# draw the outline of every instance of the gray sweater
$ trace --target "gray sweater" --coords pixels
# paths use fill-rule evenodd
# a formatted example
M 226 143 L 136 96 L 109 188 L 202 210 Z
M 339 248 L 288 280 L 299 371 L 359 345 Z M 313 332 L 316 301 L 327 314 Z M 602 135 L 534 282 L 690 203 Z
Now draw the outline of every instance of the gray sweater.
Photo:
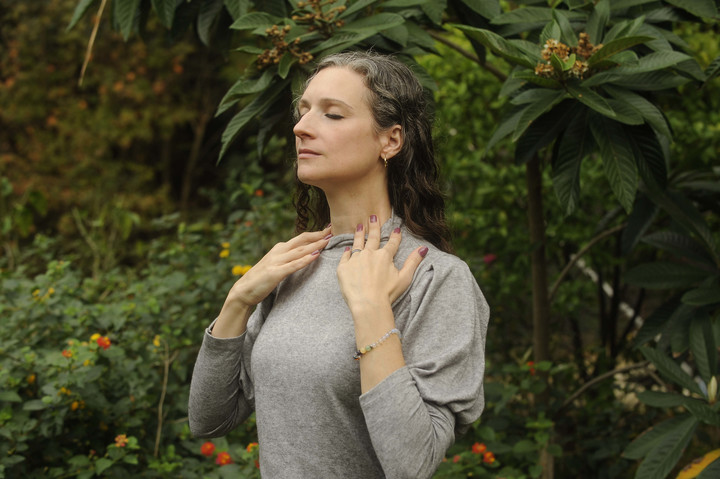
M 365 394 L 361 394 L 359 364 L 353 358 L 355 344 L 353 319 L 339 289 L 336 269 L 345 246 L 352 246 L 353 234 L 336 235 L 312 265 L 286 278 L 254 311 L 242 336 L 225 339 L 214 338 L 207 329 L 193 373 L 189 404 L 190 429 L 196 437 L 214 437 L 226 434 L 256 411 L 261 473 L 266 478 L 422 478 L 431 477 L 454 439 L 479 417 L 484 407 L 483 386 L 485 338 L 489 313 L 488 306 L 467 265 L 455 256 L 442 252 L 403 228 L 401 246 L 394 260 L 399 268 L 414 249 L 425 244 L 430 250 L 416 272 L 411 287 L 392 304 L 397 329 L 402 332 L 402 347 L 406 364 Z M 382 244 L 401 220 L 394 217 L 382 226 Z

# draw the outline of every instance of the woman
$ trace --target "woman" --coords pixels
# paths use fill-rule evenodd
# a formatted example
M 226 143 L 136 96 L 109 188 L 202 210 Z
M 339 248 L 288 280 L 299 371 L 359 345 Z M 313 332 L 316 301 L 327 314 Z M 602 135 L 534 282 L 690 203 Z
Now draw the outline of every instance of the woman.
M 226 434 L 255 411 L 259 438 L 261 474 L 268 478 L 420 478 L 432 476 L 454 438 L 478 418 L 483 408 L 484 343 L 489 312 L 487 304 L 466 264 L 451 254 L 430 134 L 431 128 L 422 87 L 407 66 L 389 57 L 362 53 L 345 53 L 323 58 L 298 102 L 296 123 L 297 177 L 301 183 L 297 204 L 299 229 L 305 230 L 309 222 L 329 225 L 320 231 L 306 232 L 277 245 L 231 288 L 220 314 L 206 332 L 193 375 L 189 406 L 190 428 L 196 436 L 212 437 Z

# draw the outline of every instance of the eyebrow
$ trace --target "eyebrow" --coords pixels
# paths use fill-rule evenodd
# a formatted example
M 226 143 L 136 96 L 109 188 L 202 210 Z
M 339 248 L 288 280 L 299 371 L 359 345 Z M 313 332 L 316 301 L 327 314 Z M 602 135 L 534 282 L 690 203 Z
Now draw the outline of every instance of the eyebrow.
M 331 104 L 338 104 L 347 108 L 350 110 L 354 110 L 354 108 L 350 105 L 344 101 L 339 99 L 327 97 L 326 98 L 322 98 L 317 102 L 322 105 Z M 303 106 L 307 106 L 311 103 L 302 97 L 298 102 L 298 107 Z

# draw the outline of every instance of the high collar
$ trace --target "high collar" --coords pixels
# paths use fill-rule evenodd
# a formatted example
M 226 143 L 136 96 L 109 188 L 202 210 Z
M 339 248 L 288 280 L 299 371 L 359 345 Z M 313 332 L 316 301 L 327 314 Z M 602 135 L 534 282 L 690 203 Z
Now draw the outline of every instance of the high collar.
M 345 233 L 334 236 L 330 239 L 328 244 L 325 248 L 325 250 L 338 249 L 338 248 L 343 249 L 348 246 L 352 246 L 354 239 L 354 233 Z M 401 218 L 392 212 L 390 217 L 381 227 L 381 243 L 386 242 L 395 228 L 401 227 L 403 223 Z

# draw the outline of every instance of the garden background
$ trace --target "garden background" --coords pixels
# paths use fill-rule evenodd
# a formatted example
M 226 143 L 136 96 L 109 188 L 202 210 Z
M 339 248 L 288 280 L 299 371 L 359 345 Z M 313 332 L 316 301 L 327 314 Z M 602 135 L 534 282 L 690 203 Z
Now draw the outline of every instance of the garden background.
M 0 477 L 258 477 L 256 437 L 252 420 L 226 437 L 209 441 L 192 438 L 187 425 L 188 382 L 204 329 L 217 312 L 228 288 L 272 245 L 293 235 L 291 100 L 314 60 L 334 51 L 356 48 L 396 53 L 413 66 L 436 101 L 435 135 L 456 253 L 470 265 L 493 310 L 487 338 L 486 412 L 467 435 L 457 438 L 436 478 L 613 478 L 720 478 L 720 413 L 717 398 L 720 295 L 718 233 L 720 202 L 720 59 L 718 8 L 715 0 L 562 0 L 542 1 L 450 0 L 262 1 L 240 0 L 0 0 L 0 319 Z

